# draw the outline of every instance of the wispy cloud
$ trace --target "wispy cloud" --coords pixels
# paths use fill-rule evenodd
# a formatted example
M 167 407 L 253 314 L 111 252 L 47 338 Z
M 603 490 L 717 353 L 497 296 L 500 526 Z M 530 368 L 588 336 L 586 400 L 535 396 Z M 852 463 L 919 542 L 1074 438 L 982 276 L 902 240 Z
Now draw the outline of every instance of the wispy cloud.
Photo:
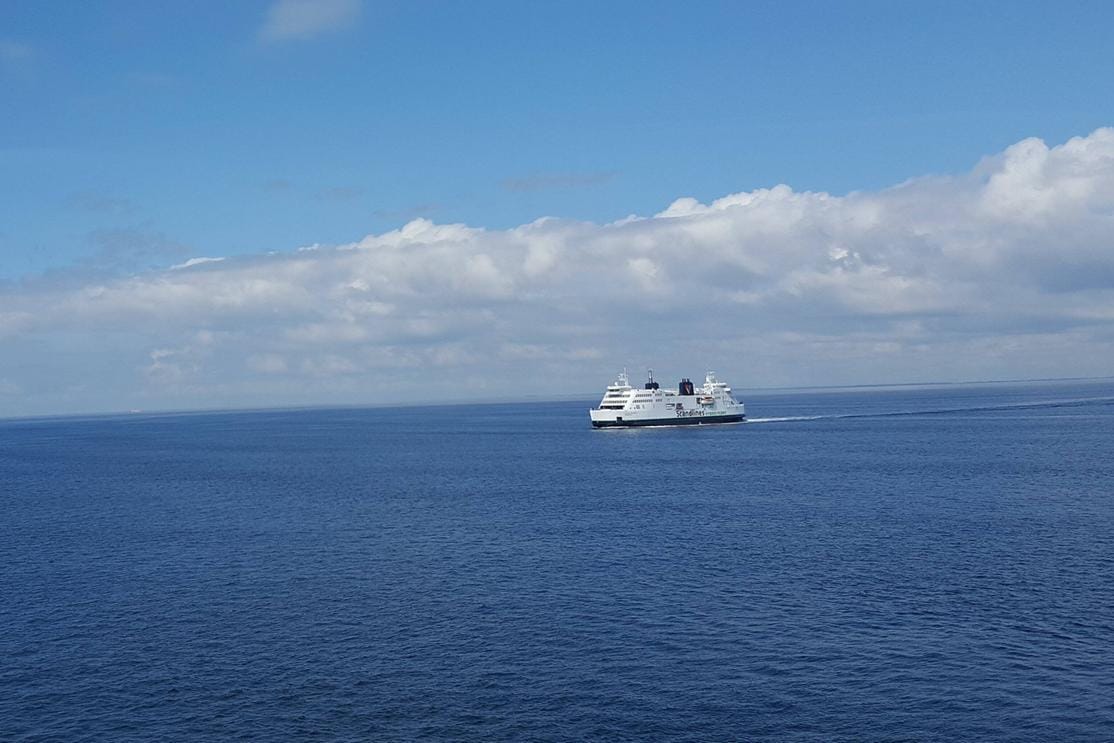
M 290 191 L 293 186 L 292 182 L 287 179 L 281 178 L 273 178 L 261 184 L 261 189 L 266 192 L 271 193 L 284 193 Z
M 0 39 L 0 61 L 9 62 L 17 62 L 30 59 L 34 56 L 34 51 L 31 45 L 9 39 Z
M 68 206 L 75 209 L 95 213 L 119 215 L 131 214 L 136 210 L 136 206 L 131 200 L 100 191 L 87 190 L 72 194 L 67 201 Z
M 362 8 L 361 0 L 278 0 L 269 7 L 262 27 L 259 33 L 260 39 L 266 42 L 280 42 L 315 38 L 327 33 L 347 28 L 359 18 Z
M 95 252 L 84 260 L 84 267 L 100 272 L 130 272 L 148 270 L 157 265 L 166 265 L 166 261 L 184 257 L 192 251 L 187 246 L 171 239 L 159 232 L 146 229 L 129 227 L 95 230 L 89 234 L 88 238 L 95 248 Z
M 1051 148 L 1038 139 L 1023 140 L 961 175 L 919 178 L 884 190 L 836 196 L 779 186 L 728 195 L 709 203 L 681 197 L 655 215 L 597 224 L 549 218 L 501 231 L 416 219 L 401 228 L 344 245 L 249 256 L 116 277 L 54 284 L 43 279 L 0 294 L 0 330 L 8 350 L 0 359 L 0 377 L 22 388 L 63 390 L 82 380 L 80 363 L 52 368 L 52 379 L 26 377 L 37 355 L 68 338 L 113 339 L 120 368 L 97 386 L 129 407 L 308 402 L 352 402 L 528 392 L 541 386 L 556 392 L 591 389 L 617 365 L 644 363 L 691 374 L 714 362 L 737 386 L 1100 374 L 1114 366 L 1114 129 L 1102 129 Z M 49 410 L 64 398 L 43 392 L 0 403 L 0 413 Z M 135 238 L 142 254 L 145 237 L 124 235 L 115 241 L 125 251 Z
M 324 200 L 334 202 L 349 202 L 357 199 L 365 193 L 364 189 L 360 187 L 350 186 L 336 186 L 323 189 L 318 192 L 318 197 Z
M 170 266 L 168 270 L 181 270 L 191 268 L 200 265 L 220 262 L 226 259 L 223 257 L 193 257 L 181 263 Z
M 559 189 L 570 189 L 590 187 L 606 183 L 617 177 L 618 173 L 614 171 L 584 173 L 565 173 L 533 174 L 527 176 L 505 179 L 502 184 L 506 190 L 516 192 L 529 192 Z
M 35 66 L 36 56 L 36 49 L 29 44 L 11 39 L 0 38 L 0 74 L 21 77 L 31 72 Z
M 138 87 L 153 91 L 158 90 L 169 90 L 181 85 L 183 81 L 178 76 L 162 72 L 150 70 L 152 71 L 137 71 L 128 74 L 127 78 L 129 82 Z
M 374 215 L 383 219 L 396 220 L 411 220 L 423 217 L 428 218 L 432 216 L 442 209 L 442 205 L 434 202 L 418 204 L 412 206 L 394 209 L 378 209 L 373 212 Z

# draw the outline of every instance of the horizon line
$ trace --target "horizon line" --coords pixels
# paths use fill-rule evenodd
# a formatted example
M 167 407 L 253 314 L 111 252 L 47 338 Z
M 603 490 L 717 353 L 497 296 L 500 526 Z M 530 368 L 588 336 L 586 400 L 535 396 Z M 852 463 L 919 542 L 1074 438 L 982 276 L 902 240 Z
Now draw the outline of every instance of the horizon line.
M 82 419 L 179 416 L 217 414 L 287 412 L 318 410 L 403 409 L 439 406 L 500 405 L 520 403 L 542 403 L 588 401 L 598 396 L 599 392 L 587 393 L 578 392 L 546 397 L 529 396 L 514 398 L 435 399 L 408 403 L 404 405 L 389 403 L 348 403 L 287 405 L 260 407 L 139 409 L 17 415 L 0 415 L 0 422 L 23 422 Z M 1114 380 L 1114 375 L 1097 376 L 1047 377 L 957 381 L 868 383 L 840 385 L 817 385 L 734 387 L 733 391 L 764 392 L 791 391 L 836 391 L 841 390 L 990 385 L 1053 382 L 1074 382 Z

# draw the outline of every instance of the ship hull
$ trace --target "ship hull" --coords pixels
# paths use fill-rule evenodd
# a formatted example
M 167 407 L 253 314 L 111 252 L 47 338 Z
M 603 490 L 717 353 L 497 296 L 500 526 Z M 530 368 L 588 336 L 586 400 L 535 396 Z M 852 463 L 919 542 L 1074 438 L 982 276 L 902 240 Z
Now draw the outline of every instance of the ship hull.
M 739 414 L 735 415 L 719 415 L 639 419 L 625 420 L 618 418 L 614 420 L 592 420 L 592 426 L 596 428 L 644 427 L 657 426 L 704 425 L 741 422 L 745 420 L 745 415 Z

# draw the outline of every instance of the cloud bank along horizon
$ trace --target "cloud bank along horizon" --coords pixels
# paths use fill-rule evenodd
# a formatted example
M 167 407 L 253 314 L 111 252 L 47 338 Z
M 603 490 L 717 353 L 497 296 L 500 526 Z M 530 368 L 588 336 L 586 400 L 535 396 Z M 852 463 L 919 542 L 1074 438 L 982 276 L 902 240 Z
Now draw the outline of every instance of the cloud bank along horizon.
M 681 197 L 658 214 L 598 224 L 547 217 L 505 231 L 416 219 L 398 229 L 338 246 L 315 246 L 251 256 L 193 256 L 165 268 L 116 279 L 39 276 L 0 289 L 0 415 L 142 408 L 175 408 L 334 403 L 403 403 L 429 400 L 558 395 L 596 390 L 619 368 L 653 366 L 662 380 L 714 368 L 737 387 L 1100 375 L 1114 374 L 1114 129 L 1104 128 L 1051 148 L 1039 139 L 1024 139 L 960 175 L 919 177 L 880 191 L 833 194 L 795 191 L 785 185 L 725 196 L 708 204 Z

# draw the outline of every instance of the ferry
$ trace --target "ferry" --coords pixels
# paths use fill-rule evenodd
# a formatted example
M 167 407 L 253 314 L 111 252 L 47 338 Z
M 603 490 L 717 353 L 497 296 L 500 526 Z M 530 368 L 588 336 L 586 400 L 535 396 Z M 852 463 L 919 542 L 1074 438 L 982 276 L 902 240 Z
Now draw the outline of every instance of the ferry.
M 708 372 L 702 387 L 698 388 L 687 378 L 680 380 L 677 391 L 661 389 L 651 371 L 643 389 L 632 388 L 625 370 L 607 388 L 599 405 L 589 411 L 593 428 L 728 423 L 745 421 L 744 405 L 733 398 L 730 386 L 716 379 L 715 372 Z

